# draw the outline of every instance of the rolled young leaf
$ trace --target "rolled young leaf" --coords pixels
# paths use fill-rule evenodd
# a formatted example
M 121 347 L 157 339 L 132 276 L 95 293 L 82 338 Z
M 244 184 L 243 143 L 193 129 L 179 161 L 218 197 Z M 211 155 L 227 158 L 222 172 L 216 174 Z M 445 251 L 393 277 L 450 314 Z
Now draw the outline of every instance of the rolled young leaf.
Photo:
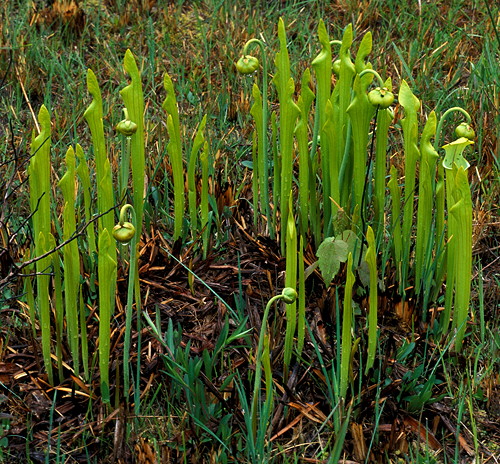
M 80 258 L 78 244 L 76 240 L 72 240 L 63 248 L 64 268 L 64 296 L 66 315 L 66 320 L 69 343 L 75 375 L 79 375 L 79 308 L 78 308 L 80 288 Z M 71 145 L 66 152 L 66 161 L 67 171 L 60 180 L 59 185 L 62 191 L 64 200 L 63 218 L 64 222 L 63 227 L 63 239 L 68 240 L 75 234 L 76 230 L 75 196 L 76 176 L 76 164 L 75 153 Z
M 102 99 L 96 76 L 91 69 L 88 69 L 87 76 L 87 85 L 89 93 L 93 96 L 92 102 L 86 110 L 84 116 L 89 126 L 92 137 L 92 142 L 95 160 L 97 195 L 98 213 L 103 215 L 98 221 L 99 232 L 104 228 L 108 229 L 109 235 L 114 225 L 114 218 L 111 210 L 114 206 L 113 192 L 111 171 L 109 164 L 105 142 L 103 123 L 103 116 Z
M 209 215 L 208 186 L 209 182 L 208 175 L 208 142 L 205 141 L 200 158 L 202 173 L 201 198 L 200 202 L 201 224 L 201 229 L 203 232 L 203 259 L 206 258 L 208 250 L 209 228 L 209 223 L 208 219 Z
M 98 220 L 99 237 L 103 230 L 106 229 L 110 237 L 114 226 L 114 219 L 113 215 L 114 201 L 112 177 L 110 162 L 107 155 L 104 134 L 102 99 L 101 94 L 95 74 L 89 69 L 87 73 L 87 85 L 89 92 L 93 98 L 92 102 L 86 110 L 84 116 L 90 128 L 95 159 L 97 194 L 98 214 L 102 215 Z M 100 304 L 104 304 L 109 308 L 114 308 L 114 289 L 116 288 L 116 275 L 106 275 L 106 277 L 100 275 L 98 265 L 98 282 L 106 282 L 107 287 L 113 290 L 107 294 L 108 302 L 100 302 Z M 108 254 L 111 260 L 116 262 L 116 247 L 111 247 L 104 253 Z
M 341 206 L 346 207 L 350 190 L 350 183 L 343 181 L 352 177 L 352 161 L 350 151 L 345 148 L 349 142 L 350 124 L 350 120 L 347 113 L 347 109 L 351 102 L 352 83 L 356 73 L 356 68 L 350 57 L 350 48 L 353 42 L 353 29 L 352 24 L 349 24 L 344 31 L 339 56 L 340 64 L 339 77 L 333 90 L 330 98 L 334 111 L 334 134 L 333 136 L 336 142 L 332 148 L 331 153 L 332 158 L 339 161 L 341 166 L 339 176 L 339 182 L 341 189 Z M 342 176 L 342 172 L 347 173 Z
M 189 210 L 191 225 L 191 232 L 194 237 L 197 233 L 197 197 L 195 173 L 199 151 L 205 142 L 204 131 L 206 124 L 206 114 L 202 120 L 198 128 L 192 147 L 189 160 L 188 169 L 188 198 Z
M 176 240 L 181 236 L 185 205 L 184 180 L 184 174 L 179 115 L 173 83 L 169 75 L 165 73 L 164 82 L 164 87 L 167 93 L 166 97 L 162 105 L 163 108 L 167 114 L 167 128 L 170 140 L 167 149 L 169 155 L 172 168 L 174 195 L 174 230 L 173 239 Z
M 311 152 L 311 157 L 316 160 L 317 156 L 315 151 L 317 143 L 318 135 L 321 135 L 321 168 L 323 176 L 323 193 L 325 212 L 325 217 L 328 218 L 325 222 L 329 225 L 331 203 L 328 200 L 331 195 L 330 189 L 331 184 L 330 179 L 330 160 L 335 159 L 330 154 L 328 139 L 324 137 L 325 126 L 327 115 L 327 103 L 330 99 L 332 74 L 332 54 L 330 40 L 324 23 L 321 19 L 318 25 L 318 38 L 322 48 L 311 64 L 316 77 L 315 123 Z M 317 173 L 317 167 L 313 166 L 314 174 Z M 321 240 L 321 237 L 316 237 L 316 240 Z M 317 177 L 314 175 L 310 179 Z M 331 130 L 332 123 L 329 128 Z

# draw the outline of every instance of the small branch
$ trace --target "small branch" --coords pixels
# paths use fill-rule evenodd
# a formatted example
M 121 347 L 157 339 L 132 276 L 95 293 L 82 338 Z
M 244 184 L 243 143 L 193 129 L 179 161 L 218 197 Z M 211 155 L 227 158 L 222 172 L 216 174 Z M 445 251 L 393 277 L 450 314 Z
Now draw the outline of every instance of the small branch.
M 18 271 L 48 256 L 61 249 L 69 243 L 83 235 L 87 227 L 91 224 L 95 222 L 101 217 L 116 209 L 117 209 L 118 205 L 116 205 L 104 212 L 96 216 L 81 226 L 73 233 L 71 237 L 62 242 L 58 245 L 52 249 L 36 257 L 22 263 L 17 267 Z
M 11 258 L 10 262 L 13 269 L 0 281 L 0 289 L 9 284 L 14 278 L 27 276 L 38 275 L 38 273 L 28 274 L 25 275 L 21 274 L 21 270 L 58 251 L 72 241 L 83 235 L 88 226 L 95 222 L 103 216 L 116 209 L 119 206 L 117 205 L 98 215 L 93 218 L 82 225 L 75 231 L 71 237 L 50 250 L 38 256 L 16 265 Z M 5 252 L 6 248 L 1 250 Z

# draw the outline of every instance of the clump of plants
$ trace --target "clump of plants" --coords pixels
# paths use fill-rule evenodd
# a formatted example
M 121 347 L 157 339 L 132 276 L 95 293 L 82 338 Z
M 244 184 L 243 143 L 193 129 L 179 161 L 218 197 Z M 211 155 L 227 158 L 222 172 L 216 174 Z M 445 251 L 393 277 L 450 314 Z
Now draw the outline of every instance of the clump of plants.
M 164 334 L 160 323 L 146 315 L 147 326 L 168 350 L 163 359 L 172 381 L 179 387 L 171 394 L 201 402 L 204 407 L 188 412 L 202 432 L 219 439 L 226 463 L 235 452 L 250 462 L 268 462 L 272 447 L 273 426 L 278 413 L 289 414 L 291 408 L 279 405 L 275 372 L 286 386 L 295 365 L 302 363 L 319 372 L 325 397 L 323 427 L 331 428 L 336 438 L 328 446 L 330 463 L 338 461 L 354 409 L 360 404 L 365 380 L 381 376 L 379 315 L 381 294 L 391 292 L 392 299 L 417 309 L 416 320 L 428 323 L 430 339 L 459 354 L 467 336 L 472 262 L 472 200 L 464 153 L 475 138 L 468 112 L 454 107 L 440 115 L 430 112 L 421 128 L 421 102 L 403 79 L 396 89 L 389 75 L 382 77 L 367 60 L 373 48 L 371 32 L 366 33 L 355 48 L 353 25 L 348 25 L 339 41 L 331 39 L 322 20 L 318 26 L 319 52 L 300 76 L 292 76 L 285 23 L 281 19 L 278 25 L 279 50 L 274 54 L 274 69 L 268 70 L 269 51 L 264 41 L 252 39 L 246 43 L 235 67 L 244 79 L 253 79 L 251 114 L 253 118 L 252 152 L 253 234 L 264 234 L 277 241 L 286 265 L 282 286 L 286 289 L 267 303 L 259 329 L 231 309 L 216 355 L 190 359 L 189 349 L 180 349 L 172 323 Z M 145 173 L 154 167 L 145 155 L 145 104 L 140 73 L 132 52 L 126 51 L 123 67 L 132 82 L 120 91 L 124 106 L 124 119 L 115 123 L 122 142 L 117 171 L 113 172 L 103 128 L 103 105 L 97 76 L 89 69 L 86 81 L 92 100 L 84 116 L 91 134 L 91 145 L 67 149 L 65 161 L 66 169 L 55 191 L 51 186 L 51 127 L 49 110 L 42 105 L 38 117 L 40 132 L 33 135 L 29 178 L 33 233 L 32 256 L 36 256 L 35 298 L 27 300 L 34 332 L 40 330 L 43 359 L 49 385 L 55 385 L 67 376 L 62 362 L 69 363 L 72 375 L 87 382 L 98 368 L 102 400 L 109 406 L 123 402 L 140 414 L 142 312 L 138 260 L 147 185 Z M 189 141 L 182 140 L 181 121 L 173 80 L 165 73 L 164 119 L 168 138 L 168 188 L 162 200 L 168 220 L 156 227 L 166 227 L 170 241 L 191 246 L 205 259 L 212 250 L 213 238 L 220 230 L 219 212 L 209 185 L 214 169 L 210 142 L 204 134 L 210 119 L 204 116 Z M 245 346 L 253 369 L 245 379 L 234 370 L 220 388 L 234 388 L 244 414 L 238 425 L 245 428 L 246 447 L 239 443 L 233 450 L 224 443 L 231 435 L 229 417 L 215 433 L 207 424 L 210 408 L 224 403 L 214 391 L 209 397 L 199 376 L 214 373 L 214 359 L 238 340 Z M 329 362 L 307 319 L 308 279 L 319 273 L 334 301 L 336 351 Z M 123 360 L 114 359 L 111 347 L 119 265 L 128 272 Z M 268 320 L 274 301 L 283 300 L 283 311 L 274 316 L 285 320 L 282 353 L 272 360 Z M 88 317 L 99 318 L 98 363 L 93 362 L 86 331 Z M 136 369 L 130 364 L 134 309 L 136 322 Z M 306 269 L 304 255 L 312 250 L 318 259 Z M 448 123 L 452 114 L 464 119 L 454 131 Z M 249 54 L 252 45 L 259 45 L 260 59 Z M 277 105 L 268 104 L 273 88 L 277 97 Z M 98 308 L 90 317 L 87 304 Z M 92 278 L 82 280 L 81 268 Z M 67 345 L 70 361 L 62 359 Z M 88 291 L 94 284 L 98 283 L 97 293 Z M 272 89 L 268 88 L 269 71 L 272 75 Z M 457 139 L 444 144 L 453 133 Z M 233 337 L 226 332 L 233 326 Z

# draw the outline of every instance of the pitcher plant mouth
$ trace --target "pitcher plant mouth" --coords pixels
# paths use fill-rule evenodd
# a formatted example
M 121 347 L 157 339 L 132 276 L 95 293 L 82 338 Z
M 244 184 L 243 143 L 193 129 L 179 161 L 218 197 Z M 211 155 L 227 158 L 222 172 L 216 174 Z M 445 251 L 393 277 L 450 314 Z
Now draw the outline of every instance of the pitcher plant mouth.
M 461 167 L 466 171 L 470 166 L 469 162 L 464 158 L 463 153 L 465 149 L 469 146 L 474 144 L 474 142 L 468 138 L 464 137 L 461 137 L 450 143 L 442 147 L 445 151 L 445 155 L 442 164 L 444 168 L 449 170 L 453 169 L 454 163 L 457 167 Z

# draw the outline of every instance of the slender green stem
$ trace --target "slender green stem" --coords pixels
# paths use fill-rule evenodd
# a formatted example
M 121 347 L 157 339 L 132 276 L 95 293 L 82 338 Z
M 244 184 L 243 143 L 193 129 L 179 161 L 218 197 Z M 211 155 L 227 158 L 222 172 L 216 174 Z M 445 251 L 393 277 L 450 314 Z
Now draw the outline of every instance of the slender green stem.
M 361 199 L 361 204 L 360 213 L 362 226 L 361 233 L 361 251 L 365 242 L 365 236 L 364 236 L 366 224 L 365 210 L 365 206 L 366 192 L 369 181 L 369 176 L 371 171 L 371 167 L 373 158 L 374 146 L 376 135 L 376 131 L 374 131 L 371 139 L 370 148 L 368 154 L 368 166 L 366 167 L 365 178 Z M 377 106 L 374 117 L 375 125 L 378 118 L 379 106 Z M 362 254 L 361 252 L 359 256 L 358 267 L 361 262 Z
M 392 203 L 391 207 L 392 211 L 391 224 L 392 228 L 391 235 L 392 235 L 394 259 L 397 269 L 399 278 L 400 278 L 401 266 L 402 245 L 401 224 L 401 204 L 400 206 L 401 192 L 398 183 L 398 175 L 396 167 L 391 165 L 390 174 L 390 179 L 388 183 Z
M 304 256 L 304 236 L 301 234 L 299 243 L 298 266 L 298 276 L 299 286 L 298 291 L 299 295 L 298 302 L 298 312 L 297 335 L 297 353 L 299 357 L 303 350 L 305 339 L 306 311 L 305 275 Z
M 378 320 L 377 313 L 378 301 L 378 290 L 377 267 L 376 262 L 377 258 L 376 254 L 375 237 L 372 229 L 369 225 L 366 236 L 368 247 L 365 257 L 365 261 L 368 263 L 370 276 L 369 293 L 368 329 L 368 354 L 365 372 L 366 374 L 374 365 L 377 343 L 377 334 L 378 330 L 377 326 Z
M 360 78 L 367 74 L 373 74 L 376 78 L 378 81 L 380 87 L 384 87 L 384 82 L 383 80 L 377 71 L 367 68 L 369 69 L 364 69 L 359 75 Z
M 129 275 L 127 298 L 126 313 L 125 311 L 126 318 L 123 361 L 124 391 L 125 399 L 128 405 L 129 399 L 130 371 L 130 351 L 131 335 L 132 313 L 134 297 L 134 287 L 136 278 L 137 258 L 137 234 L 134 234 L 130 243 L 130 252 Z M 126 221 L 126 215 L 128 210 L 130 210 L 133 224 L 135 223 L 136 219 L 135 211 L 132 205 L 126 204 L 120 209 L 120 225 L 123 225 Z
M 390 125 L 394 117 L 393 111 L 389 108 L 385 109 L 379 109 L 376 120 L 376 129 L 374 135 L 376 142 L 375 157 L 374 180 L 374 198 L 373 202 L 374 208 L 374 221 L 377 243 L 381 240 L 384 230 L 384 212 L 386 196 L 387 155 L 388 137 L 388 133 Z M 392 90 L 392 82 L 389 77 L 383 85 L 390 91 Z
M 276 295 L 269 300 L 264 311 L 262 319 L 261 328 L 259 336 L 259 340 L 256 354 L 255 375 L 254 385 L 251 409 L 250 414 L 252 418 L 253 434 L 255 441 L 257 426 L 257 408 L 261 379 L 262 357 L 267 326 L 267 321 L 271 307 L 276 301 L 281 300 L 288 304 L 294 303 L 297 297 L 297 294 L 295 290 L 290 288 L 285 288 L 280 295 Z
M 258 140 L 257 130 L 252 131 L 252 161 L 253 169 L 252 184 L 253 196 L 252 200 L 254 213 L 253 216 L 253 220 L 254 230 L 257 231 L 257 226 L 259 214 L 258 213 L 258 202 L 259 177 L 258 146 Z
M 123 156 L 122 161 L 120 165 L 120 195 L 119 200 L 122 201 L 125 197 L 127 191 L 129 174 L 130 153 L 131 143 L 131 136 L 125 136 L 122 145 L 122 152 Z
M 292 202 L 292 194 L 290 194 L 289 202 L 287 226 L 286 230 L 285 253 L 286 258 L 285 285 L 289 288 L 296 289 L 297 281 L 297 233 L 293 211 Z M 293 345 L 297 324 L 297 305 L 295 302 L 286 306 L 286 330 L 284 346 L 284 378 L 287 379 L 293 350 Z
M 444 112 L 437 125 L 436 134 L 434 142 L 434 149 L 437 150 L 440 148 L 440 144 L 441 134 L 443 127 L 444 123 L 449 116 L 454 112 L 458 112 L 462 113 L 465 117 L 467 121 L 467 123 L 471 123 L 471 118 L 468 112 L 462 108 L 458 107 L 453 107 Z
M 123 108 L 124 119 L 116 126 L 116 130 L 122 135 L 122 158 L 119 164 L 119 190 L 120 188 L 119 200 L 122 201 L 125 197 L 127 190 L 129 177 L 130 167 L 131 137 L 131 136 L 138 126 L 129 119 L 127 108 Z M 135 130 L 130 130 L 130 126 L 135 127 Z

